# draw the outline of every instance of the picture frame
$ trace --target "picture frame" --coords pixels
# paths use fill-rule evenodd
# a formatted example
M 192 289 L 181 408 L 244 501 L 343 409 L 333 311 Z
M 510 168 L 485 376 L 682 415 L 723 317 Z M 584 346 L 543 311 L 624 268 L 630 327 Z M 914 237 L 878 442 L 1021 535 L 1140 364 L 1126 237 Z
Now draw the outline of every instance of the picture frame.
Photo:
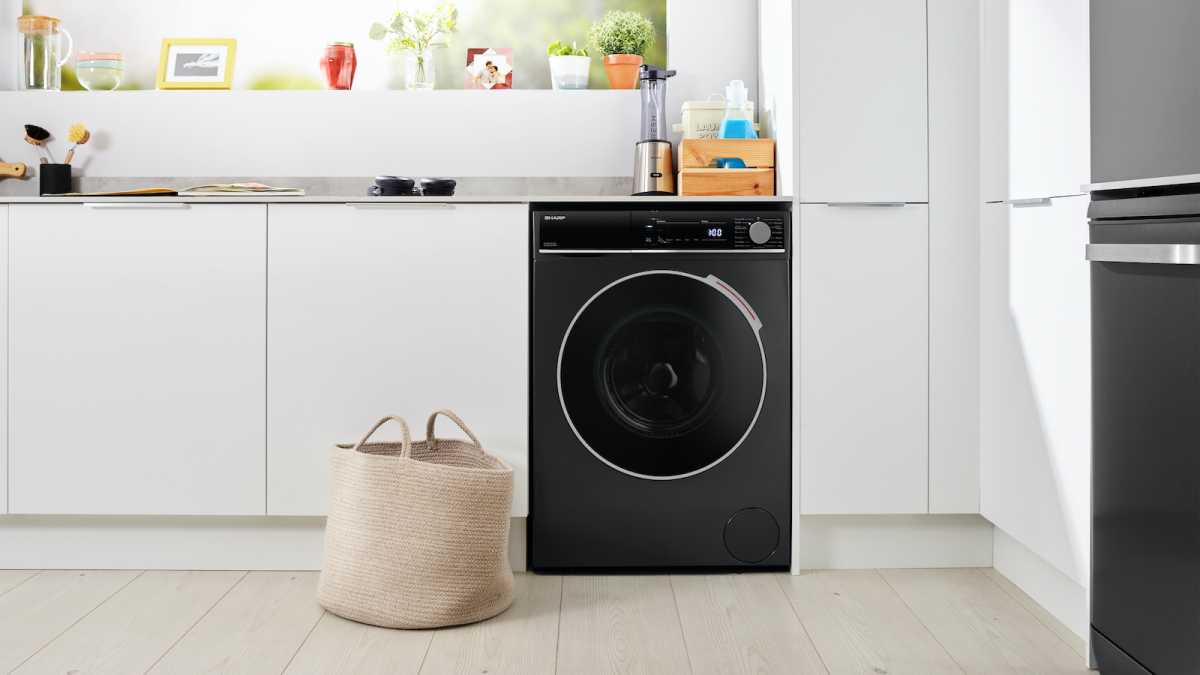
M 228 38 L 164 38 L 162 42 L 157 78 L 157 89 L 205 89 L 228 90 L 232 88 L 233 77 L 236 55 L 236 40 Z
M 513 48 L 468 48 L 467 53 L 464 89 L 489 90 L 509 90 L 513 88 Z

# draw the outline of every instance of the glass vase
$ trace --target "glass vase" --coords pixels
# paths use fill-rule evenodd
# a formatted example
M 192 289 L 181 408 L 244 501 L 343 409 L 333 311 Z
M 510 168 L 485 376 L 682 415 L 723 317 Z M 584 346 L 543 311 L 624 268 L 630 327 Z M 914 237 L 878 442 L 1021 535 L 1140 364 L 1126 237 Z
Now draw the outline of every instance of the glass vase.
M 435 71 L 432 50 L 417 51 L 407 54 L 405 66 L 405 82 L 407 90 L 431 90 L 435 88 Z

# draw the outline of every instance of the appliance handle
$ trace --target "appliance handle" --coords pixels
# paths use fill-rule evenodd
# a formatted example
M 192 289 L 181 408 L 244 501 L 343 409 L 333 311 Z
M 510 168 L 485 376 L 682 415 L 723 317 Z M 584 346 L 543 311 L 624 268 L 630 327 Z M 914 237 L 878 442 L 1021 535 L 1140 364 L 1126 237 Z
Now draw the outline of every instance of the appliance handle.
M 841 202 L 827 202 L 826 205 L 830 207 L 841 208 L 861 208 L 865 207 L 872 208 L 897 208 L 907 206 L 908 202 L 888 202 L 866 201 L 843 201 Z
M 1200 265 L 1200 245 L 1193 244 L 1088 244 L 1086 248 L 1086 259 L 1092 262 L 1182 265 Z
M 1135 179 L 1101 182 L 1082 185 L 1083 192 L 1090 192 L 1125 189 L 1165 187 L 1200 183 L 1200 174 L 1185 174 L 1181 175 Z

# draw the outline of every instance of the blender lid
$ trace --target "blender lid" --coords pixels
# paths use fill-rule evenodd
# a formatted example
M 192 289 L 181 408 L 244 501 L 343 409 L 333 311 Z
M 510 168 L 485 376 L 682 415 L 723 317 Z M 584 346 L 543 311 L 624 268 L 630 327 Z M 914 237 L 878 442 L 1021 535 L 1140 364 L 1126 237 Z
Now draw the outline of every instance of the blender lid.
M 664 80 L 677 74 L 676 70 L 668 70 L 656 65 L 644 64 L 640 68 L 639 80 Z

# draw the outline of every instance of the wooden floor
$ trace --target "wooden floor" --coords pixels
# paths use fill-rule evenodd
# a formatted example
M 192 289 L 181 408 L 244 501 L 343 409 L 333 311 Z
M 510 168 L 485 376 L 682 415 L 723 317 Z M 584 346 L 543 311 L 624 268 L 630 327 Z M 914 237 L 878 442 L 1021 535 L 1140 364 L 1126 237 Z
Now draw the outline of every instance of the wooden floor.
M 989 569 L 812 572 L 797 576 L 776 574 L 591 577 L 518 576 L 515 606 L 490 622 L 436 631 L 391 631 L 349 622 L 321 610 L 314 600 L 317 575 L 310 572 L 0 571 L 0 672 L 51 674 L 210 673 L 368 674 L 373 673 L 648 673 L 863 673 L 874 675 L 961 673 L 1085 673 L 1084 644 L 1008 581 Z

